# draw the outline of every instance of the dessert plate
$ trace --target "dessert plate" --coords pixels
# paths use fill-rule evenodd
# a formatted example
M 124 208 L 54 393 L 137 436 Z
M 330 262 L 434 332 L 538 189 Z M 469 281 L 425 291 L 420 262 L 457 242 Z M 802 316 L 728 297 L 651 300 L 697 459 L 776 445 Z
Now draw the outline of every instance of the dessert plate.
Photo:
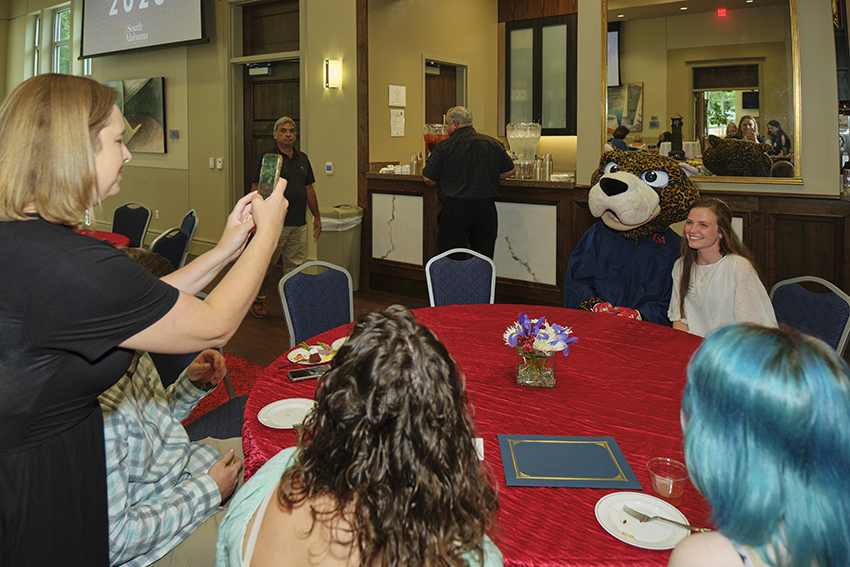
M 645 549 L 658 550 L 672 549 L 682 540 L 690 534 L 689 530 L 657 521 L 641 522 L 624 511 L 622 506 L 626 505 L 644 514 L 661 516 L 687 524 L 687 518 L 675 507 L 660 499 L 647 494 L 636 492 L 616 492 L 600 498 L 595 507 L 596 519 L 607 532 L 616 538 L 628 544 Z
M 293 398 L 276 401 L 269 404 L 261 409 L 258 414 L 258 418 L 260 422 L 268 427 L 278 429 L 292 429 L 294 425 L 300 425 L 303 421 L 305 417 L 315 404 L 314 400 L 299 398 Z
M 330 346 L 331 353 L 321 356 L 320 360 L 313 362 L 309 361 L 310 353 L 321 350 L 327 350 L 327 345 L 317 344 L 308 345 L 309 349 L 301 347 L 295 348 L 286 355 L 290 362 L 303 365 L 315 365 L 329 362 L 332 359 L 336 352 L 344 343 L 347 337 L 343 337 L 333 342 Z

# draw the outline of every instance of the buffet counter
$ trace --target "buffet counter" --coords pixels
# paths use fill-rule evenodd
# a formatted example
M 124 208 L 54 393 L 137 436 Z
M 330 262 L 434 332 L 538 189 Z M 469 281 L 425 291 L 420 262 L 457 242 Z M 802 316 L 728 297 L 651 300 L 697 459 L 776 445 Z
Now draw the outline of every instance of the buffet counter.
M 545 181 L 510 178 L 501 182 L 500 199 L 497 203 L 499 215 L 499 229 L 494 260 L 497 267 L 496 302 L 533 303 L 548 305 L 562 305 L 563 299 L 561 287 L 566 271 L 567 258 L 583 234 L 595 221 L 587 207 L 587 186 L 576 187 L 573 181 Z M 366 177 L 367 189 L 364 224 L 362 272 L 368 275 L 364 288 L 417 297 L 428 298 L 424 267 L 428 260 L 438 253 L 436 242 L 437 213 L 441 210 L 435 187 L 428 187 L 419 175 L 368 173 Z

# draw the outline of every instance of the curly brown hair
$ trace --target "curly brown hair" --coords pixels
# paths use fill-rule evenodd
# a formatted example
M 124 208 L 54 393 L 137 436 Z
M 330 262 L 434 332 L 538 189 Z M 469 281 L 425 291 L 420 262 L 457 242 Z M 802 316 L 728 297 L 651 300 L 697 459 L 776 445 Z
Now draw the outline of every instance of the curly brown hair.
M 331 370 L 322 377 L 316 394 L 316 410 L 307 417 L 295 462 L 282 476 L 277 500 L 288 511 L 310 499 L 329 495 L 336 505 L 327 513 L 312 509 L 313 528 L 317 522 L 329 526 L 342 519 L 351 525 L 349 540 L 337 541 L 339 530 L 329 530 L 335 542 L 358 550 L 360 565 L 436 566 L 441 565 L 465 565 L 462 555 L 473 550 L 483 562 L 483 539 L 499 506 L 490 469 L 483 469 L 474 449 L 474 427 L 467 410 L 467 398 L 461 377 L 445 346 L 404 307 L 396 304 L 385 311 L 360 316 L 348 340 L 333 359 Z

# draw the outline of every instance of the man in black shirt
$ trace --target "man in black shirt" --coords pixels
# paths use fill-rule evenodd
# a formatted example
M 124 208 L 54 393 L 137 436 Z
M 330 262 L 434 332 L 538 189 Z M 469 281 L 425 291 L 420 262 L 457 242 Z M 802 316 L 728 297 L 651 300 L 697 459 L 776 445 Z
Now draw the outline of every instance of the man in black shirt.
M 430 186 L 438 185 L 438 196 L 442 205 L 438 218 L 437 246 L 440 252 L 459 247 L 469 248 L 493 259 L 498 226 L 498 217 L 495 204 L 498 194 L 500 181 L 514 174 L 514 165 L 501 143 L 496 139 L 476 132 L 472 125 L 472 113 L 464 107 L 457 106 L 448 110 L 445 119 L 449 138 L 436 144 L 429 157 L 423 172 L 423 181 Z
M 258 318 L 265 318 L 267 314 L 263 304 L 268 284 L 277 261 L 283 256 L 283 273 L 285 274 L 304 263 L 306 259 L 307 243 L 306 210 L 308 206 L 313 216 L 313 237 L 318 239 L 322 226 L 317 199 L 313 186 L 315 179 L 308 156 L 294 147 L 297 136 L 296 126 L 292 118 L 284 116 L 276 121 L 274 131 L 275 146 L 264 153 L 271 154 L 278 154 L 283 157 L 280 177 L 287 180 L 285 195 L 289 205 L 279 243 L 278 250 L 272 257 L 270 265 L 255 302 L 250 309 L 252 315 Z M 263 158 L 263 154 L 257 158 L 253 173 L 251 190 L 257 190 Z

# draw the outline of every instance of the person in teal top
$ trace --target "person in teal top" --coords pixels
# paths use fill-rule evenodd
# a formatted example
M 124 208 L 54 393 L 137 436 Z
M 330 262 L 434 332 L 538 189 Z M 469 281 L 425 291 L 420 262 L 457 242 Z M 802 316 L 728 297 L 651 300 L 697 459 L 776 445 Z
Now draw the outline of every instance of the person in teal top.
M 315 410 L 306 416 L 299 446 L 283 450 L 264 465 L 236 494 L 219 529 L 216 566 L 257 567 L 288 565 L 338 566 L 404 565 L 408 567 L 459 565 L 493 567 L 503 565 L 502 554 L 488 537 L 498 505 L 491 475 L 478 459 L 474 447 L 475 433 L 461 376 L 443 344 L 403 306 L 393 306 L 384 311 L 360 316 L 349 338 L 334 357 L 331 370 L 318 381 Z

